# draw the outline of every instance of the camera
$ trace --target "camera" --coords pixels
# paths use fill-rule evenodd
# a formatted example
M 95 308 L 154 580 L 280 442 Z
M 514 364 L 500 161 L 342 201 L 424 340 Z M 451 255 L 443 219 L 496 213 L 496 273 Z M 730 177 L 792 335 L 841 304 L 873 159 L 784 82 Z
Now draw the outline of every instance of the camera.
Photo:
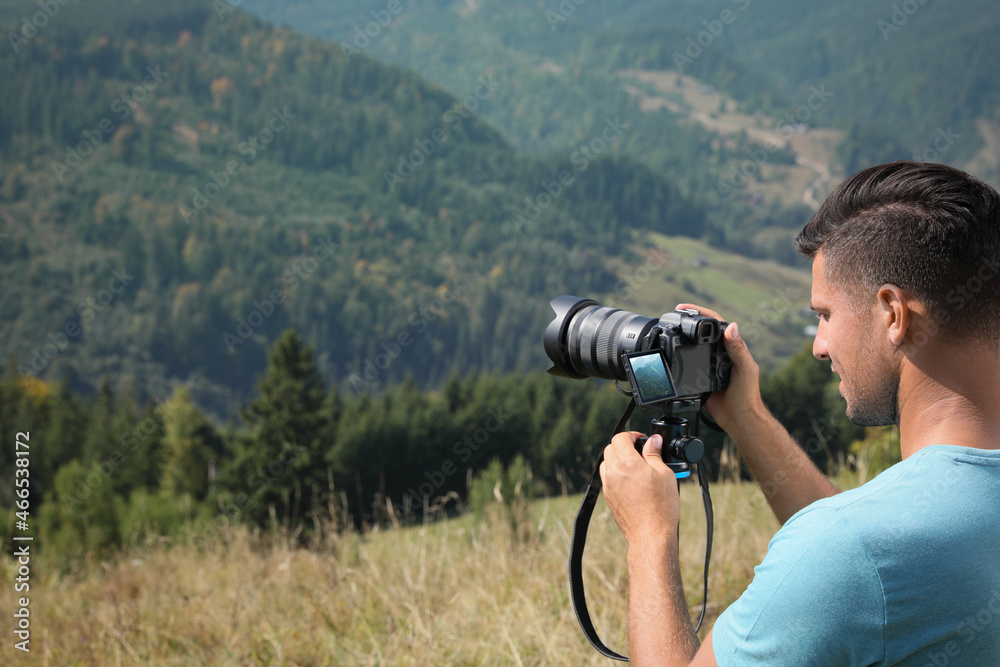
M 725 349 L 722 335 L 728 323 L 702 315 L 695 310 L 683 309 L 665 313 L 658 318 L 644 316 L 624 310 L 601 306 L 596 300 L 564 295 L 553 299 L 550 304 L 556 316 L 545 330 L 543 340 L 545 350 L 553 365 L 548 372 L 558 376 L 579 379 L 590 377 L 629 382 L 636 404 L 641 406 L 700 399 L 704 394 L 728 387 L 731 362 Z
M 690 309 L 679 309 L 655 318 L 601 305 L 596 300 L 564 295 L 550 301 L 556 316 L 545 329 L 543 340 L 545 350 L 553 365 L 548 372 L 553 375 L 577 379 L 592 377 L 616 380 L 620 389 L 632 397 L 612 435 L 622 433 L 635 406 L 657 407 L 663 410 L 663 416 L 652 420 L 652 432 L 663 437 L 662 459 L 679 480 L 691 476 L 691 466 L 696 465 L 706 513 L 707 532 L 703 603 L 696 630 L 700 628 L 707 606 L 708 569 L 711 551 L 713 523 L 708 474 L 702 462 L 706 446 L 697 436 L 701 403 L 708 393 L 728 387 L 732 363 L 724 347 L 723 332 L 728 324 Z M 600 639 L 590 617 L 584 592 L 582 561 L 588 527 L 602 484 L 600 475 L 603 452 L 599 457 L 587 486 L 574 526 L 569 566 L 572 602 L 582 629 L 593 646 L 606 657 L 624 661 L 628 659 L 609 649 Z M 642 453 L 644 437 L 635 441 L 636 450 Z M 631 386 L 627 392 L 620 384 L 625 381 Z

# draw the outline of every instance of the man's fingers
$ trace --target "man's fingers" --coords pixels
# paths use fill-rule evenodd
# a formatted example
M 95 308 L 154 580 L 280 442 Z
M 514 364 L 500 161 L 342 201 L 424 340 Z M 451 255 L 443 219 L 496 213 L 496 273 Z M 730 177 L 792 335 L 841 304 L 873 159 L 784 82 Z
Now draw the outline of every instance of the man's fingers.
M 635 443 L 637 439 L 644 436 L 644 433 L 633 431 L 631 432 L 623 432 L 615 435 L 610 444 L 606 449 L 605 458 L 606 460 L 609 454 L 608 450 L 613 450 L 614 454 L 618 456 L 627 456 L 630 451 L 635 452 Z
M 720 320 L 724 319 L 715 311 L 695 304 L 683 303 L 677 305 L 676 309 L 695 309 L 703 315 Z

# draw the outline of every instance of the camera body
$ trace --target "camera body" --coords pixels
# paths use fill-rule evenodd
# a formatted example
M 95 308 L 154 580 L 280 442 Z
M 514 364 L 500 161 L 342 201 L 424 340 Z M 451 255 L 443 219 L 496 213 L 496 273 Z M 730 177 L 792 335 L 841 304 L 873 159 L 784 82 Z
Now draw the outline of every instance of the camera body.
M 638 405 L 699 399 L 705 394 L 728 387 L 731 362 L 724 346 L 723 335 L 727 323 L 702 315 L 694 310 L 683 309 L 665 313 L 658 318 L 646 317 L 623 310 L 600 306 L 595 300 L 565 295 L 550 301 L 556 316 L 545 330 L 543 341 L 546 352 L 553 364 L 549 374 L 578 379 L 593 377 L 629 382 Z

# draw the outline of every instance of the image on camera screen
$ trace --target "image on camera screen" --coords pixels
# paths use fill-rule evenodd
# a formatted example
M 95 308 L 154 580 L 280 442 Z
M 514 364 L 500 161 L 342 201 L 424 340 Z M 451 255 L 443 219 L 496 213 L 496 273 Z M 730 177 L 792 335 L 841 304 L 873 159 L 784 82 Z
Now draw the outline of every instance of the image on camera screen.
M 623 355 L 627 372 L 637 404 L 641 406 L 666 400 L 677 396 L 673 381 L 663 355 L 658 349 L 650 351 Z

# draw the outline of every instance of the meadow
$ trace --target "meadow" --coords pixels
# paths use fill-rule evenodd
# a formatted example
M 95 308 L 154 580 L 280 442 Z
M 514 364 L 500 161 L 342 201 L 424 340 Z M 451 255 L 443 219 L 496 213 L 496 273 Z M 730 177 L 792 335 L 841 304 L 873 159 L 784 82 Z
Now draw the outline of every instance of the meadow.
M 563 496 L 522 503 L 498 502 L 479 512 L 467 511 L 454 518 L 428 512 L 422 525 L 337 531 L 332 520 L 305 543 L 296 535 L 234 527 L 210 542 L 194 539 L 154 540 L 102 562 L 88 562 L 66 571 L 55 561 L 32 562 L 30 655 L 17 652 L 16 664 L 65 665 L 608 665 L 586 642 L 570 605 L 567 578 L 567 555 L 579 496 Z M 707 615 L 700 636 L 704 639 L 719 614 L 744 591 L 778 526 L 756 484 L 729 480 L 712 486 L 716 521 Z M 596 625 L 608 645 L 625 653 L 627 584 L 624 543 L 602 499 L 594 514 L 584 563 L 589 605 Z M 682 487 L 682 570 L 692 619 L 700 609 L 705 517 L 696 485 Z M 16 564 L 4 559 L 0 598 L 5 609 L 13 608 Z M 856 474 L 836 480 L 844 489 L 860 482 Z M 9 639 L 4 653 L 15 652 Z

